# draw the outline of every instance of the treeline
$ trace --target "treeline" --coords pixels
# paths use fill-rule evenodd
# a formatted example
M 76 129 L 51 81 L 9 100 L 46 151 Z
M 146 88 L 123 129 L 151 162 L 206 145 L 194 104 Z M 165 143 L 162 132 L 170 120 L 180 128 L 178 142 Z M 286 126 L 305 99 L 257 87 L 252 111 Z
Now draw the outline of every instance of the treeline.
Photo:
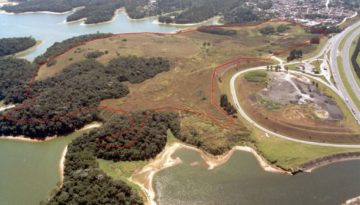
M 35 72 L 36 67 L 26 60 L 11 57 L 7 58 L 0 58 L 0 101 L 4 101 L 5 104 L 14 103 L 19 103 L 26 99 L 25 92 L 26 88 L 27 90 L 28 84 Z
M 67 22 L 75 21 L 81 19 L 86 18 L 85 23 L 86 24 L 91 24 L 109 21 L 112 19 L 115 14 L 116 10 L 123 6 L 123 1 L 121 0 L 101 0 L 103 1 L 98 1 L 88 5 L 83 9 L 79 10 L 67 17 Z
M 101 100 L 122 97 L 128 94 L 128 87 L 121 82 L 128 81 L 132 83 L 138 83 L 152 77 L 158 73 L 169 69 L 169 65 L 167 60 L 160 58 L 145 58 L 130 56 L 128 57 L 121 57 L 112 61 L 107 67 L 91 59 L 76 63 L 71 65 L 55 76 L 42 81 L 36 81 L 33 87 L 34 91 L 33 95 L 36 96 L 36 100 L 30 103 L 24 108 L 12 113 L 10 117 L 20 120 L 24 122 L 17 122 L 11 119 L 0 119 L 0 135 L 24 135 L 28 137 L 41 138 L 48 136 L 68 134 L 90 122 L 99 120 L 97 110 L 85 110 L 89 107 L 98 106 Z M 71 114 L 76 116 L 67 116 Z M 81 113 L 77 112 L 84 111 Z
M 6 5 L 1 8 L 8 12 L 18 13 L 29 12 L 43 11 L 58 12 L 66 12 L 78 7 L 85 7 L 76 11 L 71 15 L 67 19 L 67 21 L 72 21 L 81 19 L 86 18 L 85 23 L 89 24 L 102 22 L 108 21 L 113 17 L 116 10 L 124 6 L 124 0 L 33 0 L 21 2 L 17 5 Z
M 360 49 L 360 36 L 357 42 L 356 48 L 355 48 L 354 52 L 351 57 L 351 62 L 355 71 L 356 75 L 357 73 L 358 78 L 360 78 L 360 67 L 358 62 L 357 61 L 358 55 L 359 57 Z
M 202 26 L 204 27 L 199 27 L 197 30 L 200 32 L 208 33 L 212 34 L 221 35 L 232 36 L 237 34 L 237 31 L 236 30 L 220 28 L 212 27 Z
M 128 204 L 134 205 L 143 204 L 143 202 L 137 194 L 127 185 L 120 181 L 114 180 L 107 176 L 100 168 L 95 158 L 102 158 L 117 161 L 146 160 L 154 157 L 163 150 L 167 140 L 167 131 L 168 129 L 177 134 L 180 128 L 177 114 L 170 112 L 162 112 L 152 113 L 148 111 L 132 113 L 133 120 L 139 123 L 145 120 L 144 127 L 139 126 L 133 127 L 134 130 L 126 134 L 115 137 L 110 137 L 110 135 L 128 129 L 129 121 L 127 117 L 120 115 L 115 115 L 106 121 L 103 127 L 92 131 L 76 139 L 69 145 L 65 163 L 64 182 L 61 188 L 50 200 L 47 204 L 52 205 L 79 204 L 119 204 L 123 205 Z M 124 149 L 119 146 L 130 145 Z M 100 146 L 102 142 L 106 146 Z
M 25 50 L 35 45 L 36 44 L 36 40 L 34 38 L 30 37 L 15 37 L 13 38 L 0 38 L 0 57 L 14 54 L 21 51 Z
M 57 42 L 55 43 L 47 49 L 45 53 L 35 58 L 34 63 L 39 65 L 48 61 L 50 57 L 53 57 L 58 55 L 77 45 L 95 39 L 101 38 L 105 38 L 110 36 L 113 34 L 105 33 L 95 33 L 97 34 L 92 34 L 82 35 L 70 38 L 65 40 L 61 42 Z

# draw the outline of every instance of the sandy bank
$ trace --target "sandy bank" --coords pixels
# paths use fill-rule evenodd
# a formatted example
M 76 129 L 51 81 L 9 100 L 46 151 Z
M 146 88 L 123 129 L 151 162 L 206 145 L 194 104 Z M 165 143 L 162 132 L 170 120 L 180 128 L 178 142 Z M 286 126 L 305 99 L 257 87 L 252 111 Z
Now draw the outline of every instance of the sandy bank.
M 341 205 L 359 205 L 360 203 L 360 196 L 353 198 L 348 200 L 344 203 Z
M 24 56 L 31 52 L 35 50 L 41 43 L 42 45 L 42 41 L 41 40 L 37 40 L 35 45 L 27 49 L 16 53 L 15 56 L 16 57 L 21 57 L 19 58 L 24 57 L 26 57 Z
M 188 145 L 181 143 L 174 143 L 170 145 L 167 145 L 163 151 L 156 158 L 152 160 L 145 166 L 140 170 L 133 174 L 133 175 L 129 180 L 138 185 L 142 189 L 146 196 L 148 201 L 148 205 L 157 205 L 156 200 L 156 194 L 153 188 L 153 178 L 156 173 L 162 170 L 176 165 L 182 162 L 180 158 L 173 158 L 172 155 L 178 150 L 184 148 L 190 150 L 196 151 L 201 157 L 207 165 L 209 170 L 222 165 L 228 161 L 231 157 L 235 151 L 243 151 L 252 153 L 256 158 L 261 166 L 264 170 L 269 172 L 287 174 L 292 174 L 290 173 L 278 168 L 272 166 L 253 149 L 251 147 L 243 146 L 236 146 L 224 155 L 216 156 L 211 155 L 201 150 L 196 147 Z
M 65 160 L 66 155 L 68 147 L 69 146 L 66 146 L 63 151 L 61 156 L 59 164 L 60 174 L 60 188 L 63 185 L 64 177 Z

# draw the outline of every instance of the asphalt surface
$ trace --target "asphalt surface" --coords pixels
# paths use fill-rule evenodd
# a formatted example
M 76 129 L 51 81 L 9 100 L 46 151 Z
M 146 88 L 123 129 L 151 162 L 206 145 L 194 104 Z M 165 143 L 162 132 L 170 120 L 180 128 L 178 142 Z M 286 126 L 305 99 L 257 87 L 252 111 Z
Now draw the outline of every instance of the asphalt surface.
M 343 67 L 345 71 L 346 75 L 346 79 L 349 83 L 353 91 L 358 98 L 360 98 L 360 90 L 357 84 L 356 85 L 355 77 L 351 71 L 349 52 L 352 40 L 356 37 L 356 34 L 360 34 L 360 22 L 357 22 L 349 27 L 339 34 L 333 37 L 330 41 L 330 47 L 329 45 L 330 53 L 330 67 L 332 71 L 335 83 L 341 94 L 341 95 L 345 100 L 345 102 L 351 111 L 358 123 L 360 122 L 360 112 L 358 108 L 349 95 L 341 78 L 339 70 L 337 63 L 337 58 L 340 54 L 343 59 Z M 340 51 L 338 50 L 340 46 L 341 41 L 347 34 L 351 33 L 355 29 L 354 33 L 355 37 L 352 35 L 347 39 L 350 41 L 350 45 L 344 45 L 344 48 Z

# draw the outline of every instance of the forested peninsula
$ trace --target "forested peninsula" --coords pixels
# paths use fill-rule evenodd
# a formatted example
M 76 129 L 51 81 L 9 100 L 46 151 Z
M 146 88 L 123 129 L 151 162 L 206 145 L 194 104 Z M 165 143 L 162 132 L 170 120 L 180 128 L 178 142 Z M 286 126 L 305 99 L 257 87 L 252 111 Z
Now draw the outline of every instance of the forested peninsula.
M 12 55 L 30 48 L 36 45 L 36 41 L 34 38 L 30 37 L 14 37 L 12 38 L 0 38 L 0 57 L 6 56 L 8 55 Z
M 46 79 L 34 81 L 29 87 L 35 73 L 40 65 L 47 64 L 50 68 L 57 63 L 55 57 L 75 46 L 92 39 L 108 37 L 112 34 L 99 34 L 94 34 L 75 37 L 53 45 L 42 55 L 38 57 L 31 63 L 26 60 L 9 57 L 0 58 L 0 99 L 6 104 L 20 104 L 14 108 L 3 112 L 0 121 L 0 135 L 7 136 L 23 136 L 39 139 L 54 135 L 62 135 L 73 132 L 91 122 L 98 121 L 102 122 L 102 126 L 82 135 L 69 144 L 65 162 L 64 179 L 62 186 L 56 189 L 48 200 L 41 202 L 41 204 L 59 205 L 70 204 L 130 204 L 139 205 L 144 203 L 139 194 L 124 182 L 112 179 L 104 171 L 99 168 L 98 159 L 117 161 L 128 161 L 147 160 L 153 158 L 163 150 L 168 140 L 169 131 L 180 140 L 199 147 L 216 154 L 222 153 L 228 150 L 228 146 L 221 149 L 209 149 L 201 140 L 197 139 L 194 132 L 189 133 L 181 129 L 180 116 L 177 112 L 165 111 L 139 110 L 126 114 L 101 109 L 99 105 L 102 100 L 112 98 L 118 98 L 126 96 L 129 92 L 128 84 L 140 83 L 170 69 L 171 62 L 163 57 L 117 56 L 105 64 L 95 61 L 97 57 L 107 55 L 106 52 L 94 51 L 84 54 L 85 59 L 71 64 L 55 75 Z M 230 138 L 234 140 L 239 138 L 246 140 L 250 133 L 243 133 L 239 135 L 235 134 Z M 76 113 L 70 117 L 69 113 Z M 222 36 L 224 31 L 219 31 Z

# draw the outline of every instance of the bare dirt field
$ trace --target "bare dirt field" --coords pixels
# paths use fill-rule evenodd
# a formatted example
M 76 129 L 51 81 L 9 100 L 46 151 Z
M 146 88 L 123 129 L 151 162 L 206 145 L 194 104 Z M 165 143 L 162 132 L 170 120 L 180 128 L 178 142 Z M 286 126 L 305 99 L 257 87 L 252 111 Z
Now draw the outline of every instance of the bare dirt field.
M 238 90 L 242 106 L 244 107 L 249 116 L 263 126 L 282 134 L 297 138 L 322 142 L 351 143 L 356 142 L 360 142 L 360 133 L 358 127 L 349 121 L 349 116 L 345 115 L 346 111 L 342 110 L 335 98 L 327 93 L 324 92 L 318 82 L 313 82 L 307 78 L 285 73 L 268 72 L 269 80 L 266 82 L 250 82 L 243 78 L 239 81 Z

